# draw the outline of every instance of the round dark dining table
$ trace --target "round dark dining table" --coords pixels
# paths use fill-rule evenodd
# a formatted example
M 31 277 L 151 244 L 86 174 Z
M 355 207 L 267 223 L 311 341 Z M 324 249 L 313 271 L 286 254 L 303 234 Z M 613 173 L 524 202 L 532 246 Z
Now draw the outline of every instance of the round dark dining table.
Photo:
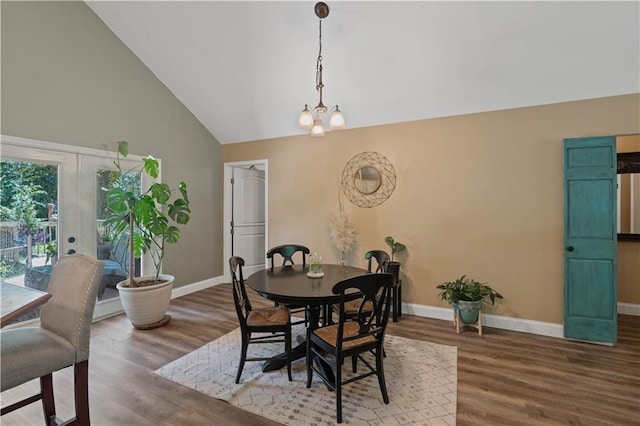
M 308 266 L 294 265 L 266 269 L 258 271 L 249 276 L 246 281 L 247 285 L 263 297 L 279 303 L 305 306 L 310 327 L 313 329 L 318 327 L 321 308 L 339 302 L 339 295 L 334 294 L 332 290 L 335 284 L 343 280 L 370 273 L 364 269 L 346 265 L 322 264 L 324 276 L 320 278 L 312 278 L 307 276 Z M 281 368 L 286 365 L 286 354 L 280 354 L 265 362 L 263 366 L 263 371 L 269 371 Z M 306 356 L 306 346 L 303 339 L 292 351 L 294 359 L 299 359 Z M 359 293 L 353 292 L 354 299 L 358 297 Z M 327 308 L 327 313 L 330 314 L 331 310 Z

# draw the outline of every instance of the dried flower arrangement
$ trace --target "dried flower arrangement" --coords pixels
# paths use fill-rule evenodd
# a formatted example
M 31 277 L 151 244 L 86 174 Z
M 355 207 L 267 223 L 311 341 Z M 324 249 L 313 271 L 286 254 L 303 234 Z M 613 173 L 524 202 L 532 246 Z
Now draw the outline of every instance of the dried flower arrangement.
M 332 213 L 330 217 L 330 234 L 334 244 L 341 252 L 341 263 L 346 265 L 346 254 L 354 245 L 356 238 L 356 231 L 346 215 L 341 204 L 338 213 Z

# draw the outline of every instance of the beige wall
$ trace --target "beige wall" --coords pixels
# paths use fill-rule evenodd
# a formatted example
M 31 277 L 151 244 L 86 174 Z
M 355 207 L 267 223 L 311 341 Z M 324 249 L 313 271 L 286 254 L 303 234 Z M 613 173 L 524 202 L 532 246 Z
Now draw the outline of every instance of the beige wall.
M 368 249 L 385 248 L 384 237 L 390 235 L 407 245 L 408 251 L 400 256 L 404 278 L 404 302 L 445 307 L 437 298 L 436 285 L 464 274 L 489 284 L 506 297 L 488 312 L 507 316 L 562 324 L 563 310 L 563 178 L 562 174 L 563 138 L 636 133 L 640 132 L 640 96 L 630 95 L 500 111 L 333 132 L 317 140 L 307 135 L 223 146 L 224 162 L 267 158 L 269 162 L 269 246 L 290 242 L 301 243 L 322 254 L 326 262 L 337 261 L 340 255 L 330 242 L 328 216 L 338 209 L 338 180 L 347 161 L 362 151 L 375 151 L 387 157 L 396 169 L 397 189 L 383 205 L 368 209 L 356 207 L 343 197 L 344 206 L 358 233 L 357 245 L 350 257 L 351 264 L 364 265 L 363 255 Z M 640 303 L 637 294 L 626 301 Z
M 2 44 L 1 48 L 2 62 L 2 134 L 99 149 L 115 149 L 114 141 L 124 139 L 130 141 L 130 153 L 142 155 L 151 154 L 163 160 L 163 180 L 172 184 L 184 179 L 188 185 L 192 207 L 191 223 L 183 229 L 181 241 L 167 250 L 164 272 L 176 275 L 176 286 L 198 281 L 222 274 L 222 179 L 221 148 L 217 141 L 130 50 L 125 46 L 83 2 L 2 2 Z

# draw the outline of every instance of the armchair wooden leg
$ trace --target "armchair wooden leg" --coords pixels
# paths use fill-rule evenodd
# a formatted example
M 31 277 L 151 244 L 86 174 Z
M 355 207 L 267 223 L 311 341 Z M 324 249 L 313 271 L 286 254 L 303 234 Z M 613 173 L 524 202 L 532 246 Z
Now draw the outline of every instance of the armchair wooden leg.
M 43 412 L 45 419 L 45 424 L 50 424 L 51 420 L 55 421 L 56 415 L 54 395 L 53 386 L 52 375 L 51 373 L 44 376 L 40 377 L 40 385 L 41 389 L 42 401 Z
M 89 426 L 90 424 L 88 385 L 88 359 L 74 365 L 74 392 L 76 417 L 78 426 Z

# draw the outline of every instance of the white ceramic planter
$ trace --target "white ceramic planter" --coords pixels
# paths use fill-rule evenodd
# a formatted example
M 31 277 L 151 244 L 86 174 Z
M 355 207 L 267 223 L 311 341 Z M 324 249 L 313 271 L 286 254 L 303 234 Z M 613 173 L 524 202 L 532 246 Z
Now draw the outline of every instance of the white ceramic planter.
M 128 281 L 121 281 L 117 286 L 124 311 L 134 327 L 141 328 L 159 322 L 164 318 L 170 302 L 173 285 L 175 278 L 170 275 L 160 275 L 160 279 L 167 281 L 165 282 L 150 286 L 131 288 L 122 286 Z M 137 278 L 135 280 L 153 279 L 153 277 L 146 276 Z

